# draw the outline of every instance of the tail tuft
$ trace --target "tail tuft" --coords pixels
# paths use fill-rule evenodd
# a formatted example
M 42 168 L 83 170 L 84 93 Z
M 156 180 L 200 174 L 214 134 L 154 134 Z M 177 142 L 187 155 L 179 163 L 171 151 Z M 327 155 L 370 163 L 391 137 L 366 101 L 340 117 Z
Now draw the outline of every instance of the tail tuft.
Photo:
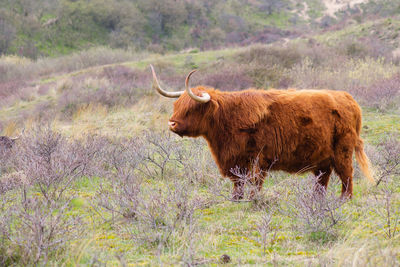
M 358 163 L 360 167 L 362 172 L 364 175 L 371 183 L 375 184 L 375 180 L 374 180 L 372 171 L 371 171 L 369 158 L 367 156 L 364 151 L 363 144 L 363 142 L 361 138 L 359 138 L 356 145 L 355 150 L 355 156 Z

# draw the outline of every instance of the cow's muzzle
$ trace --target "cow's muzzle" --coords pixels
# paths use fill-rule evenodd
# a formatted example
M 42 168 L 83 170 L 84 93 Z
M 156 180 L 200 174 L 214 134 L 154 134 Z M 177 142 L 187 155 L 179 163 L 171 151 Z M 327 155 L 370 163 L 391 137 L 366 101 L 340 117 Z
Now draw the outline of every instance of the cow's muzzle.
M 173 121 L 169 121 L 168 123 L 169 127 L 171 130 L 176 127 L 177 123 Z

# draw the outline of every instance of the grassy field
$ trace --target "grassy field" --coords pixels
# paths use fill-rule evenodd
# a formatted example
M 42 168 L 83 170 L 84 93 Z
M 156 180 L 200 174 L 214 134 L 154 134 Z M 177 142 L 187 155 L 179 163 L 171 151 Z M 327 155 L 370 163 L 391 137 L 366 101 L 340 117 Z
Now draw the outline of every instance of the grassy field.
M 76 55 L 51 65 L 56 71 L 47 70 L 46 62 L 29 66 L 38 74 L 12 89 L 0 106 L 0 120 L 5 135 L 16 135 L 25 127 L 25 132 L 16 147 L 1 163 L 0 192 L 0 261 L 1 265 L 76 266 L 195 266 L 234 266 L 253 265 L 266 266 L 397 266 L 400 261 L 400 168 L 400 113 L 397 93 L 377 94 L 382 85 L 396 83 L 400 66 L 382 60 L 370 58 L 351 60 L 339 54 L 332 59 L 329 53 L 317 52 L 320 58 L 310 58 L 299 42 L 295 47 L 266 46 L 173 54 L 164 56 L 147 54 L 126 61 L 114 55 L 109 59 L 69 71 L 57 66 L 76 60 Z M 167 89 L 182 89 L 185 75 L 191 68 L 199 68 L 192 85 L 204 83 L 215 86 L 223 84 L 246 86 L 269 85 L 342 89 L 351 92 L 363 106 L 363 137 L 380 185 L 369 185 L 356 167 L 353 199 L 345 202 L 339 200 L 340 183 L 336 175 L 332 178 L 327 195 L 321 199 L 311 193 L 313 178 L 307 175 L 290 175 L 286 173 L 269 173 L 261 193 L 252 200 L 230 201 L 231 182 L 221 177 L 204 140 L 177 137 L 167 131 L 167 122 L 172 110 L 173 100 L 162 98 L 151 90 L 150 63 L 155 65 Z M 346 60 L 341 72 L 332 67 L 341 62 L 334 60 Z M 13 71 L 29 71 L 15 65 L 7 77 L 13 77 Z M 2 85 L 11 84 L 10 79 Z

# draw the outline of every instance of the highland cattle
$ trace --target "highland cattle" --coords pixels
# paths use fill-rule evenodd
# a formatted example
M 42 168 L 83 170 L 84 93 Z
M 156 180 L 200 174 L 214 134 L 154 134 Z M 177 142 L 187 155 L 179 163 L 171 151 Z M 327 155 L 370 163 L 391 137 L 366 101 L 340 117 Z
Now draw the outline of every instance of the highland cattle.
M 232 171 L 236 167 L 248 170 L 252 170 L 256 159 L 259 172 L 264 174 L 270 170 L 280 170 L 292 173 L 312 172 L 319 177 L 318 182 L 326 188 L 333 170 L 338 174 L 342 184 L 342 197 L 352 197 L 353 189 L 353 174 L 352 157 L 354 152 L 358 163 L 365 177 L 372 182 L 374 181 L 369 165 L 369 161 L 363 149 L 363 141 L 360 136 L 362 117 L 360 107 L 350 94 L 344 91 L 322 90 L 277 90 L 273 89 L 265 90 L 250 89 L 241 91 L 226 92 L 204 86 L 189 87 L 190 76 L 196 71 L 191 71 L 186 78 L 184 91 L 170 92 L 161 88 L 152 65 L 153 87 L 164 97 L 178 98 L 174 104 L 173 113 L 168 123 L 171 131 L 181 136 L 205 138 L 222 175 L 230 178 L 233 183 L 232 197 L 236 200 L 243 198 L 244 181 Z M 253 183 L 260 190 L 264 181 L 264 175 L 260 175 Z

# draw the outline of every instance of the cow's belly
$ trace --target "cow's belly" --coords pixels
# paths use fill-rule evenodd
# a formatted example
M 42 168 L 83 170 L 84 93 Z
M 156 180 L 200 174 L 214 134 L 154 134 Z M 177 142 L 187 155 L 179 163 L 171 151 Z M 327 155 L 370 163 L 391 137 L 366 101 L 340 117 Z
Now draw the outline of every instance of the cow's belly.
M 301 173 L 315 170 L 321 163 L 333 158 L 333 150 L 329 147 L 324 147 L 320 148 L 316 147 L 309 147 L 313 149 L 306 149 L 300 144 L 297 149 L 291 153 L 285 155 L 281 155 L 281 157 L 270 158 L 266 158 L 264 168 L 268 168 L 272 170 L 280 170 L 285 171 L 291 173 Z
M 320 162 L 306 162 L 302 161 L 302 162 L 279 163 L 272 165 L 270 169 L 273 170 L 277 170 L 284 171 L 290 173 L 303 173 L 315 170 L 319 164 L 318 163 Z M 325 160 L 321 160 L 322 163 Z

